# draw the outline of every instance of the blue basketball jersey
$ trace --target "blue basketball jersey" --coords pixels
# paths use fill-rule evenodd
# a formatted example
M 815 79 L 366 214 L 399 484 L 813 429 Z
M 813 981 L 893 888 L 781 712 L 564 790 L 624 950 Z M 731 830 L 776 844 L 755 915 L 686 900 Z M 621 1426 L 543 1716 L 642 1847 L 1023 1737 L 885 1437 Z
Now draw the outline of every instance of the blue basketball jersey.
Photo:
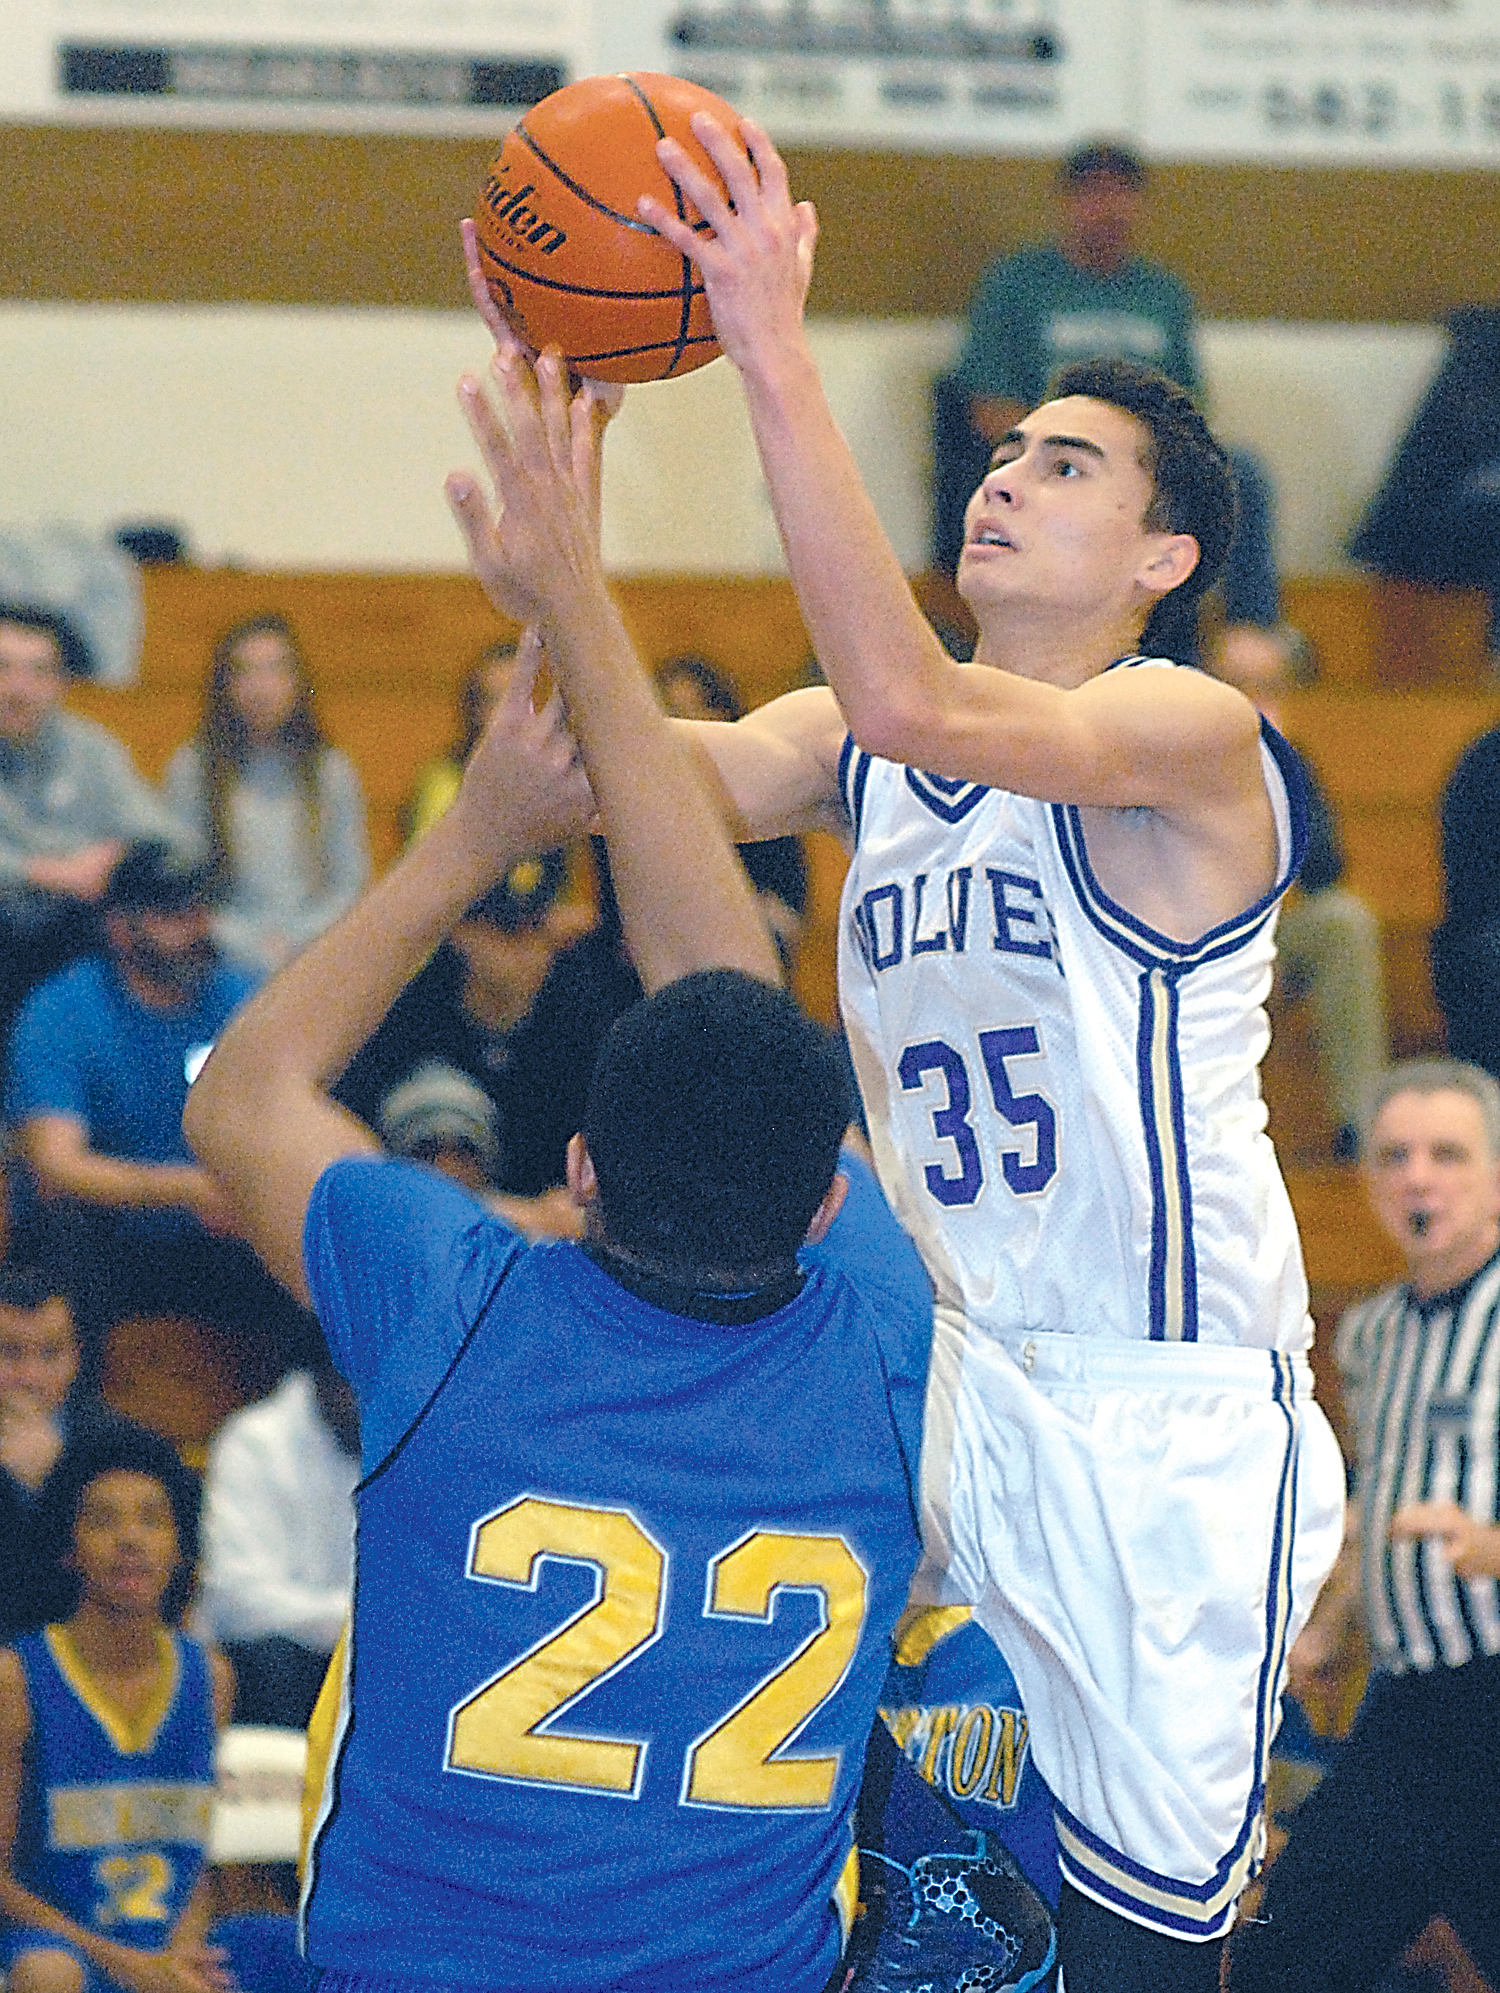
M 84 1927 L 139 1950 L 165 1947 L 200 1875 L 209 1838 L 216 1728 L 210 1671 L 205 1651 L 193 1640 L 162 1630 L 162 1691 L 155 1706 L 132 1723 L 101 1696 L 79 1661 L 66 1626 L 51 1626 L 14 1642 L 24 1672 L 31 1717 L 14 1860 L 15 1874 L 25 1887 Z
M 1029 1725 L 1015 1678 L 994 1640 L 974 1621 L 969 1606 L 927 1606 L 908 1615 L 898 1634 L 882 1698 L 882 1715 L 905 1756 L 971 1825 L 1000 1840 L 1055 1909 L 1061 1889 L 1053 1798 L 1031 1759 Z
M 914 1423 L 895 1408 L 904 1392 L 916 1411 L 931 1319 L 924 1281 L 906 1298 L 890 1271 L 907 1248 L 867 1180 L 853 1200 L 858 1252 L 842 1265 L 836 1248 L 776 1313 L 731 1327 L 668 1313 L 631 1295 L 571 1243 L 517 1251 L 513 1233 L 416 1172 L 368 1163 L 335 1165 L 316 1191 L 308 1225 L 308 1270 L 331 1343 L 360 1374 L 360 1314 L 406 1313 L 418 1344 L 444 1312 L 466 1318 L 461 1349 L 424 1410 L 359 1492 L 354 1606 L 303 1895 L 309 1961 L 360 1976 L 456 1986 L 817 1993 L 837 1964 L 842 1937 L 832 1904 L 853 1882 L 851 1816 L 893 1630 L 916 1559 Z M 849 1277 L 860 1252 L 888 1262 L 878 1286 Z M 366 1387 L 379 1400 L 383 1360 L 367 1358 Z

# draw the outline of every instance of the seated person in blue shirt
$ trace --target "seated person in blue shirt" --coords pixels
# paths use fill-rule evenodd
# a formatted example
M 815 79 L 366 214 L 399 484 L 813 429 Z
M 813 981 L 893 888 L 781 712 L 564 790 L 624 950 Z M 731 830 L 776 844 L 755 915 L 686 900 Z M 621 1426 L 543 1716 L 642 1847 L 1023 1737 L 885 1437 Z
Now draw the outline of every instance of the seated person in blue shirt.
M 111 1323 L 132 1315 L 180 1315 L 220 1322 L 234 1337 L 247 1393 L 262 1391 L 307 1347 L 315 1330 L 266 1277 L 236 1229 L 235 1213 L 183 1142 L 180 1121 L 188 1086 L 218 1033 L 253 987 L 252 978 L 219 962 L 210 934 L 210 887 L 205 871 L 187 867 L 163 844 L 129 846 L 114 868 L 104 895 L 102 951 L 80 959 L 30 993 L 14 1026 L 5 1113 L 25 1166 L 18 1185 L 18 1218 L 32 1254 L 51 1268 L 71 1303 L 83 1342 L 85 1377 L 96 1381 L 103 1339 Z
M 390 1980 L 524 1992 L 606 1985 L 620 1993 L 813 1993 L 838 1982 L 856 1874 L 851 1824 L 865 1747 L 918 1546 L 914 1486 L 931 1304 L 913 1255 L 859 1165 L 834 1173 L 849 1105 L 841 1066 L 825 1038 L 777 987 L 776 953 L 687 749 L 669 732 L 603 583 L 594 512 L 590 390 L 569 408 L 559 366 L 497 365 L 507 426 L 470 381 L 464 400 L 502 499 L 495 517 L 466 475 L 449 492 L 493 598 L 541 629 L 560 695 L 533 711 L 534 642 L 442 819 L 339 926 L 309 948 L 234 1021 L 193 1090 L 185 1125 L 270 1266 L 316 1307 L 360 1402 L 363 1455 L 352 1626 L 311 1726 L 320 1784 L 306 1874 L 307 1956 L 345 1993 Z M 445 930 L 515 857 L 576 835 L 592 804 L 561 716 L 564 697 L 611 853 L 624 926 L 648 995 L 606 1041 L 567 1167 L 586 1237 L 533 1246 L 436 1174 L 385 1158 L 326 1088 Z M 954 1861 L 981 1924 L 948 1920 L 995 1987 L 1036 1985 L 1051 1931 L 1025 1964 L 995 1905 L 1016 1891 L 996 1862 Z M 946 1913 L 914 1889 L 902 1933 Z

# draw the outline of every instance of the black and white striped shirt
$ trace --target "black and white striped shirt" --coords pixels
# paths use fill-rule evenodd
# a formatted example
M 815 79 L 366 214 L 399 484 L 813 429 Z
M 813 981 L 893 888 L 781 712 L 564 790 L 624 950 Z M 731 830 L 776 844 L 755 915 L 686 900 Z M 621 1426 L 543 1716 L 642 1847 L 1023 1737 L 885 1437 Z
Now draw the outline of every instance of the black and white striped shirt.
M 1392 1673 L 1460 1666 L 1477 1656 L 1500 1654 L 1500 1582 L 1491 1577 L 1459 1579 L 1429 1541 L 1390 1541 L 1389 1527 L 1394 1511 L 1411 1502 L 1451 1500 L 1485 1524 L 1500 1522 L 1500 1259 L 1497 1254 L 1464 1285 L 1421 1303 L 1405 1285 L 1385 1290 L 1347 1313 L 1339 1325 L 1335 1353 L 1358 1438 L 1355 1495 L 1360 1517 L 1364 1606 L 1375 1665 Z

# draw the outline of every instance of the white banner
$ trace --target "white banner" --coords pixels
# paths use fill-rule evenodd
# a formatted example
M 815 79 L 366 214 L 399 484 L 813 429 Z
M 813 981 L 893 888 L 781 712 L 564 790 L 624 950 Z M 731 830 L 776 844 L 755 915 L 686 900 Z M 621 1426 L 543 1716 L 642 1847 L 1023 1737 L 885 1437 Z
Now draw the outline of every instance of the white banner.
M 1500 0 L 1143 0 L 1146 56 L 1141 138 L 1155 156 L 1238 158 L 1270 162 L 1462 166 L 1500 164 Z
M 51 121 L 375 129 L 501 129 L 527 105 L 592 66 L 592 0 L 270 0 L 0 0 L 0 116 Z
M 1016 154 L 1056 152 L 1089 135 L 1132 137 L 1152 156 L 1403 165 L 1500 164 L 1500 0 L 0 0 L 0 120 L 494 132 L 557 84 L 601 69 L 661 69 L 705 83 L 789 143 Z

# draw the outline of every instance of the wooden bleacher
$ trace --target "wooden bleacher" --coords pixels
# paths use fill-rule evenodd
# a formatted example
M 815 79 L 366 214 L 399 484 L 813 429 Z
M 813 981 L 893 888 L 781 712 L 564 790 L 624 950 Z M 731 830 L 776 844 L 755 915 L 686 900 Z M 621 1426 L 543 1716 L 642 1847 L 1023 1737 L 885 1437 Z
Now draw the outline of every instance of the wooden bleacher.
M 1355 578 L 1290 581 L 1285 588 L 1286 615 L 1311 637 L 1321 664 L 1320 683 L 1286 701 L 1286 730 L 1315 763 L 1340 816 L 1353 884 L 1381 918 L 1393 1052 L 1400 1057 L 1441 1048 L 1442 1028 L 1427 970 L 1427 937 L 1442 913 L 1435 803 L 1464 744 L 1500 720 L 1500 686 L 1487 675 L 1483 599 Z M 207 661 L 217 635 L 239 618 L 274 609 L 290 618 L 310 659 L 326 729 L 359 766 L 370 807 L 371 842 L 377 866 L 399 850 L 399 813 L 418 766 L 453 736 L 456 688 L 473 656 L 496 634 L 497 620 L 473 580 L 455 575 L 262 574 L 184 568 L 146 570 L 146 635 L 141 682 L 131 689 L 74 688 L 69 703 L 115 728 L 153 779 L 197 722 Z M 648 665 L 684 651 L 699 651 L 728 672 L 752 706 L 804 680 L 812 652 L 789 583 L 773 578 L 648 577 L 620 580 L 616 590 L 628 627 Z M 1266 1092 L 1303 1229 L 1317 1312 L 1323 1319 L 1394 1266 L 1350 1171 L 1297 1162 L 1320 1148 L 1305 1023 L 1281 1018 L 1266 1069 Z M 834 1016 L 833 948 L 844 859 L 831 839 L 812 840 L 812 893 L 798 992 L 814 1015 Z M 918 592 L 937 613 L 954 613 L 942 583 L 927 581 Z

